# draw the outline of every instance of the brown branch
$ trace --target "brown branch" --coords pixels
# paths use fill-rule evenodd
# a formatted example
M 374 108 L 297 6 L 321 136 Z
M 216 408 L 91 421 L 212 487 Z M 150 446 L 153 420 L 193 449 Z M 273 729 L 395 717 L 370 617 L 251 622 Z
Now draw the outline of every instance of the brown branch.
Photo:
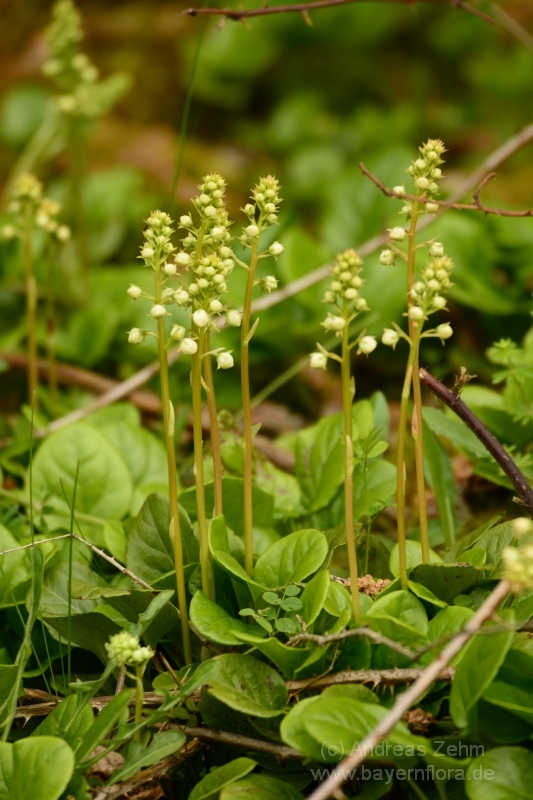
M 371 754 L 373 749 L 388 735 L 405 714 L 420 698 L 440 676 L 443 669 L 460 651 L 480 628 L 485 621 L 491 617 L 510 591 L 510 584 L 506 581 L 501 581 L 466 625 L 461 635 L 454 639 L 442 652 L 419 676 L 412 686 L 399 695 L 393 707 L 383 720 L 370 732 L 354 751 L 334 769 L 327 780 L 309 796 L 308 800 L 325 800 L 335 795 L 340 786 L 354 774 L 354 770 Z
M 442 208 L 460 210 L 479 211 L 487 215 L 493 215 L 518 218 L 529 217 L 533 216 L 533 209 L 522 211 L 518 211 L 508 210 L 486 206 L 481 200 L 480 194 L 485 185 L 496 176 L 494 172 L 487 174 L 478 185 L 474 195 L 474 204 L 469 204 L 439 200 L 425 194 L 419 195 L 413 195 L 403 192 L 396 192 L 386 186 L 366 168 L 362 161 L 359 166 L 363 174 L 371 180 L 387 197 L 402 200 L 406 200 L 423 204 L 429 202 L 433 203 Z
M 457 414 L 472 431 L 488 451 L 495 459 L 516 489 L 524 505 L 533 513 L 533 491 L 526 478 L 506 451 L 494 436 L 462 400 L 425 369 L 421 369 L 419 374 L 421 380 L 429 390 Z
M 292 695 L 304 691 L 317 691 L 332 685 L 371 683 L 375 686 L 384 685 L 390 686 L 413 683 L 426 671 L 420 668 L 398 668 L 385 670 L 347 670 L 316 678 L 289 681 L 285 684 Z M 440 668 L 437 673 L 438 677 L 434 680 L 452 682 L 455 670 L 452 668 Z
M 299 751 L 291 747 L 257 739 L 235 733 L 200 727 L 191 727 L 172 724 L 165 727 L 172 729 L 178 729 L 189 736 L 197 738 L 201 740 L 221 743 L 240 748 L 268 754 L 273 756 L 280 762 L 295 760 L 302 761 L 307 757 Z
M 324 646 L 329 643 L 341 641 L 354 636 L 364 636 L 370 639 L 375 643 L 382 644 L 408 659 L 412 661 L 416 659 L 417 653 L 395 641 L 367 627 L 361 627 L 346 630 L 336 634 L 324 635 L 305 633 L 297 634 L 288 641 L 287 645 L 294 645 L 303 641 L 309 641 L 317 643 L 320 646 Z
M 56 368 L 58 381 L 65 385 L 72 385 L 81 387 L 98 394 L 105 393 L 120 384 L 116 380 L 70 364 L 57 363 Z M 157 395 L 148 390 L 134 391 L 129 396 L 130 401 L 143 411 L 150 414 L 160 414 L 161 402 Z M 11 369 L 25 371 L 27 367 L 28 357 L 22 354 L 0 351 L 0 359 L 6 362 Z M 38 373 L 41 378 L 47 377 L 49 370 L 49 361 L 44 359 L 39 359 L 37 363 Z

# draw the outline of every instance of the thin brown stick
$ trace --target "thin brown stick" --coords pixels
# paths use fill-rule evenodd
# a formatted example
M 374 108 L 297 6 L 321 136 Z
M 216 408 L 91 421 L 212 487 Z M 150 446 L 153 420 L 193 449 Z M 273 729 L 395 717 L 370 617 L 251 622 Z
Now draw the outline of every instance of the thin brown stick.
M 356 684 L 372 683 L 374 687 L 380 685 L 392 686 L 412 683 L 418 680 L 425 672 L 425 668 L 398 668 L 382 670 L 348 670 L 314 678 L 289 681 L 286 683 L 289 693 L 296 694 L 305 691 L 318 691 L 331 685 Z M 438 672 L 438 677 L 433 680 L 452 682 L 455 670 L 451 668 L 442 666 Z
M 423 195 L 413 195 L 403 192 L 396 192 L 389 188 L 384 184 L 366 168 L 363 162 L 360 162 L 359 166 L 364 175 L 370 179 L 387 197 L 421 203 L 425 203 L 430 202 L 443 208 L 459 210 L 479 211 L 487 215 L 495 215 L 499 216 L 520 218 L 533 216 L 533 209 L 522 211 L 501 209 L 487 206 L 481 200 L 481 192 L 490 180 L 496 177 L 496 173 L 492 172 L 486 175 L 482 180 L 475 191 L 473 204 L 458 203 L 456 202 L 439 200 L 429 196 Z
M 382 644 L 408 659 L 413 661 L 417 657 L 417 653 L 395 641 L 374 631 L 371 628 L 363 627 L 349 629 L 336 634 L 324 635 L 305 633 L 298 634 L 291 638 L 287 643 L 289 645 L 294 645 L 303 641 L 309 641 L 317 643 L 320 646 L 324 646 L 330 643 L 340 641 L 356 636 L 364 636 L 370 639 L 375 643 Z
M 422 673 L 409 689 L 400 695 L 389 713 L 365 738 L 351 755 L 344 759 L 332 772 L 329 778 L 309 796 L 308 800 L 325 800 L 334 795 L 339 788 L 350 776 L 357 767 L 371 754 L 373 749 L 386 737 L 409 709 L 429 688 L 434 681 L 441 679 L 440 674 L 445 666 L 454 658 L 480 628 L 484 622 L 492 616 L 510 591 L 510 584 L 506 581 L 501 581 L 466 625 L 460 636 L 456 637 Z
M 171 724 L 165 727 L 172 729 L 178 729 L 189 736 L 202 740 L 226 744 L 235 747 L 271 755 L 275 757 L 281 763 L 291 760 L 302 761 L 307 757 L 296 749 L 283 745 L 279 745 L 275 743 L 256 739 L 247 736 L 225 731 L 214 730 L 209 728 L 195 727 L 191 727 Z
M 524 505 L 533 513 L 533 491 L 526 478 L 506 451 L 494 436 L 462 400 L 425 369 L 420 369 L 420 380 L 467 425 L 497 462 L 515 487 Z

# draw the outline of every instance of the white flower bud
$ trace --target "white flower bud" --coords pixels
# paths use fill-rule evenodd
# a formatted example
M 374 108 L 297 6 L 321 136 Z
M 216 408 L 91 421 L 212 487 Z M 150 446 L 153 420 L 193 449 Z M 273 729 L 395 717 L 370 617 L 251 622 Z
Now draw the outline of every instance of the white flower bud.
M 353 288 L 348 288 L 344 293 L 344 297 L 348 300 L 353 300 L 357 298 L 358 297 L 358 293 L 357 289 Z
M 223 311 L 223 305 L 219 300 L 215 299 L 210 302 L 209 309 L 212 313 L 219 313 Z
M 143 342 L 145 337 L 145 332 L 138 328 L 132 328 L 128 333 L 128 342 L 131 344 L 139 344 Z
M 330 285 L 331 290 L 334 292 L 340 292 L 342 289 L 342 284 L 338 281 L 332 281 Z
M 218 294 L 220 294 L 224 293 L 227 289 L 227 284 L 223 282 L 215 286 L 215 289 Z M 214 276 L 217 277 L 219 276 Z
M 528 545 L 519 549 L 512 547 L 506 547 L 502 552 L 505 569 L 504 578 L 509 581 L 514 592 L 519 592 L 523 590 L 530 589 L 533 585 L 533 545 Z
M 16 228 L 12 225 L 7 224 L 2 227 L 2 238 L 6 240 L 13 239 L 17 234 Z
M 422 321 L 424 318 L 424 312 L 420 307 L 416 306 L 412 306 L 408 312 L 408 316 L 410 320 L 417 321 Z
M 352 274 L 349 270 L 345 270 L 341 272 L 340 276 L 339 276 L 342 282 L 345 283 L 351 282 Z
M 141 256 L 146 259 L 153 257 L 155 252 L 151 247 L 146 246 L 142 248 L 141 252 Z
M 322 324 L 325 329 L 327 330 L 342 331 L 346 325 L 346 321 L 343 317 L 331 315 L 329 315 L 326 319 Z
M 138 286 L 133 284 L 127 289 L 127 293 L 129 297 L 135 300 L 139 298 L 143 293 L 143 290 Z
M 425 210 L 429 213 L 433 214 L 437 213 L 439 209 L 439 205 L 433 202 L 429 202 L 425 204 Z
M 357 276 L 352 277 L 351 283 L 352 287 L 358 288 L 362 287 L 363 283 L 363 281 L 360 277 L 356 275 Z
M 212 205 L 210 205 L 205 208 L 204 212 L 207 217 L 212 217 L 216 216 L 217 212 L 216 208 Z
M 212 228 L 211 232 L 211 236 L 215 239 L 219 239 L 223 237 L 225 233 L 225 228 L 220 226 L 217 226 Z
M 266 203 L 264 209 L 267 214 L 275 214 L 276 210 L 276 205 L 273 203 Z
M 186 228 L 192 226 L 193 222 L 191 217 L 188 215 L 184 215 L 180 216 L 180 222 L 181 226 L 186 227 Z
M 335 302 L 335 296 L 333 292 L 331 291 L 326 291 L 324 295 L 324 302 L 332 304 Z
M 77 105 L 76 98 L 71 95 L 62 95 L 57 100 L 57 105 L 60 111 L 67 113 L 71 113 L 75 110 Z
M 197 343 L 194 339 L 190 338 L 183 338 L 181 345 L 181 352 L 187 355 L 195 355 L 198 349 Z
M 450 324 L 446 323 L 443 323 L 436 327 L 436 332 L 437 336 L 443 340 L 450 338 L 453 334 L 453 330 Z
M 224 259 L 228 259 L 232 258 L 233 254 L 233 253 L 230 247 L 224 246 L 220 248 L 218 252 L 219 252 L 220 257 Z
M 447 299 L 442 296 L 438 295 L 433 298 L 432 303 L 433 307 L 437 310 L 441 310 L 445 308 L 446 304 L 446 300 Z
M 365 299 L 361 297 L 358 297 L 354 302 L 355 310 L 360 311 L 368 310 L 368 307 Z
M 193 262 L 189 254 L 183 251 L 181 251 L 174 256 L 176 264 L 185 267 L 189 266 Z
M 199 288 L 204 290 L 208 288 L 209 286 L 209 282 L 208 280 L 204 278 L 200 278 L 197 283 Z
M 159 319 L 163 317 L 167 314 L 165 307 L 161 304 L 155 304 L 150 311 L 151 316 L 155 319 Z
M 193 314 L 192 319 L 195 325 L 200 328 L 204 328 L 208 326 L 210 322 L 210 317 L 208 313 L 203 309 L 197 309 Z
M 442 243 L 438 242 L 433 242 L 429 248 L 429 252 L 431 256 L 436 257 L 442 257 L 444 254 L 444 247 Z
M 360 353 L 367 355 L 374 351 L 377 345 L 377 341 L 375 337 L 370 335 L 367 335 L 362 338 L 359 343 L 358 348 Z
M 198 295 L 200 291 L 199 286 L 195 283 L 191 283 L 189 286 L 189 294 L 193 296 L 194 296 Z
M 398 226 L 393 228 L 389 230 L 389 239 L 396 241 L 401 241 L 405 238 L 406 232 L 404 228 Z
M 278 283 L 277 279 L 273 276 L 268 275 L 260 281 L 260 286 L 261 290 L 269 293 L 277 288 Z
M 415 159 L 414 165 L 417 170 L 422 170 L 426 168 L 427 164 L 425 160 L 420 158 L 416 160 Z
M 189 295 L 187 291 L 183 289 L 176 289 L 173 294 L 173 298 L 175 303 L 182 307 L 186 307 L 190 303 L 190 299 Z
M 174 340 L 181 341 L 184 337 L 186 333 L 186 329 L 182 326 L 176 324 L 172 326 L 170 333 L 170 337 Z
M 379 260 L 382 265 L 389 266 L 394 264 L 395 256 L 394 252 L 388 249 L 382 251 L 380 255 Z M 404 229 L 399 229 L 402 230 Z
M 163 268 L 163 271 L 166 275 L 170 277 L 174 276 L 177 272 L 177 269 L 175 264 L 171 263 L 166 263 Z
M 277 214 L 272 213 L 268 215 L 266 219 L 269 224 L 273 224 L 277 221 L 278 217 Z
M 227 324 L 233 327 L 239 327 L 241 324 L 241 315 L 239 311 L 235 310 L 230 310 L 226 312 L 226 320 Z
M 249 203 L 247 204 L 246 204 L 243 210 L 246 215 L 249 216 L 253 215 L 255 211 L 255 206 Z
M 254 238 L 258 236 L 259 234 L 259 229 L 257 225 L 253 224 L 250 224 L 245 230 L 246 234 L 250 237 Z
M 442 170 L 439 168 L 434 168 L 431 172 L 431 177 L 435 180 L 442 178 Z
M 400 185 L 393 187 L 392 192 L 395 195 L 400 195 L 405 194 L 405 189 L 403 185 Z
M 388 346 L 395 347 L 399 341 L 400 335 L 393 329 L 385 328 L 383 332 L 381 340 L 383 344 Z
M 416 187 L 422 190 L 426 190 L 428 187 L 430 182 L 429 181 L 426 177 L 420 177 L 415 180 L 415 183 Z
M 228 369 L 234 367 L 234 360 L 230 352 L 224 351 L 216 355 L 217 365 L 217 369 Z
M 437 292 L 441 290 L 441 285 L 439 281 L 434 278 L 430 280 L 429 280 L 427 286 L 428 284 L 428 288 L 432 291 Z
M 284 251 L 284 247 L 281 243 L 276 241 L 269 248 L 269 252 L 272 256 L 277 257 L 281 255 Z
M 327 365 L 328 358 L 324 353 L 320 352 L 314 352 L 310 354 L 310 364 L 311 368 L 316 369 L 326 369 Z

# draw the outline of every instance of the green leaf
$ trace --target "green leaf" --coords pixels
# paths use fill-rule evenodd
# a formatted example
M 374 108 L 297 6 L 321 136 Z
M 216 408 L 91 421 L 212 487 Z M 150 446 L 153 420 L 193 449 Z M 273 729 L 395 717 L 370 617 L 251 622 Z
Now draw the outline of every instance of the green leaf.
M 129 590 L 122 589 L 106 586 L 95 586 L 88 584 L 84 581 L 73 577 L 71 587 L 71 595 L 72 599 L 81 600 L 95 600 L 105 598 L 129 595 Z
M 13 693 L 17 691 L 19 668 L 18 664 L 12 664 L 8 665 L 0 665 L 0 722 L 3 722 L 8 713 L 9 706 Z
M 305 529 L 290 534 L 272 545 L 262 554 L 256 563 L 254 571 L 254 579 L 266 587 L 274 588 L 283 587 L 290 583 L 297 583 L 302 581 L 311 574 L 319 570 L 328 553 L 328 541 L 322 532 L 311 529 Z
M 531 725 L 533 724 L 533 699 L 530 691 L 499 681 L 494 681 L 486 690 L 483 695 L 483 699 L 487 702 L 511 712 Z
M 103 536 L 105 548 L 120 562 L 123 564 L 126 562 L 126 554 L 127 540 L 122 523 L 118 520 L 111 520 L 106 521 L 103 530 Z
M 113 773 L 107 784 L 112 785 L 130 778 L 137 772 L 146 767 L 150 766 L 171 755 L 181 748 L 186 740 L 186 736 L 180 731 L 163 731 L 165 732 L 155 734 L 151 743 L 147 748 L 137 742 L 132 742 L 128 754 L 128 758 L 122 767 Z
M 440 564 L 419 564 L 410 573 L 410 579 L 429 588 L 437 597 L 449 604 L 453 603 L 455 597 L 466 592 L 477 584 L 484 582 L 492 577 L 490 570 L 484 570 L 471 566 L 444 563 Z
M 240 643 L 241 642 L 254 647 L 266 656 L 289 678 L 294 678 L 296 673 L 305 663 L 309 655 L 309 650 L 287 646 L 274 637 L 262 639 L 247 632 L 242 634 L 240 631 L 235 634 Z
M 533 781 L 533 754 L 527 749 L 515 747 L 503 747 L 493 749 L 475 759 L 470 766 L 467 774 L 466 789 L 469 800 L 530 800 Z
M 514 635 L 514 630 L 487 635 L 478 634 L 470 641 L 465 650 L 463 657 L 457 666 L 450 697 L 450 709 L 452 717 L 456 725 L 462 728 L 466 727 L 468 720 L 468 712 L 483 695 L 496 676 L 511 645 Z M 502 612 L 501 617 L 505 613 L 504 619 L 512 621 L 509 612 Z
M 344 451 L 341 441 L 343 426 L 342 415 L 336 414 L 322 419 L 319 423 L 302 431 L 298 434 L 296 447 L 296 476 L 302 489 L 303 499 L 309 512 L 316 511 L 328 505 L 335 495 L 344 478 Z
M 396 490 L 396 466 L 381 458 L 367 462 L 366 472 L 363 472 L 361 465 L 357 465 L 354 471 L 354 517 L 356 521 L 367 515 L 371 515 L 385 507 Z
M 253 628 L 241 620 L 233 618 L 223 609 L 204 595 L 199 589 L 194 595 L 190 607 L 190 620 L 199 632 L 209 640 L 218 644 L 233 646 L 242 644 L 233 634 L 234 631 L 245 634 L 251 632 Z
M 65 790 L 72 775 L 74 767 L 74 755 L 69 745 L 62 739 L 50 736 L 21 739 L 13 744 L 1 743 L 0 750 L 0 800 L 58 800 Z
M 188 800 L 214 800 L 219 796 L 219 792 L 225 787 L 245 776 L 254 769 L 257 763 L 251 759 L 243 757 L 227 763 L 218 768 L 214 769 L 199 782 L 196 785 L 190 794 Z
M 405 544 L 407 570 L 409 571 L 418 565 L 422 563 L 422 548 L 419 542 L 411 540 L 407 540 Z M 400 573 L 399 558 L 399 545 L 395 544 L 391 552 L 389 566 L 390 570 L 394 577 L 398 577 Z M 442 563 L 440 556 L 432 550 L 429 552 L 430 563 Z
M 425 640 L 428 629 L 428 618 L 422 603 L 414 597 L 409 592 L 400 590 L 392 592 L 376 599 L 363 618 L 363 622 L 384 635 L 401 641 L 405 643 L 416 643 Z
M 308 732 L 304 724 L 306 718 L 312 705 L 320 702 L 320 697 L 305 698 L 293 706 L 289 712 L 282 721 L 280 727 L 280 734 L 284 743 L 303 753 L 314 761 L 321 762 L 323 759 L 323 750 L 320 743 Z
M 226 525 L 238 535 L 242 536 L 244 532 L 244 484 L 242 478 L 225 476 L 222 481 L 223 497 Z M 254 526 L 262 528 L 269 528 L 273 522 L 274 497 L 254 484 L 252 492 L 252 506 L 254 522 Z M 193 487 L 181 493 L 180 498 L 180 503 L 190 516 L 195 519 L 197 515 L 196 506 L 196 489 Z M 205 487 L 205 494 L 207 515 L 211 516 L 214 506 L 214 483 L 207 483 Z
M 23 602 L 27 593 L 31 577 L 31 562 L 29 553 L 26 549 L 0 556 L 0 607 L 7 607 Z M 0 551 L 11 550 L 20 546 L 19 542 L 4 526 L 0 524 Z
M 439 608 L 443 608 L 448 607 L 446 603 L 438 598 L 426 587 L 413 581 L 409 580 L 408 585 L 409 590 L 417 597 L 421 600 Z
M 223 789 L 220 794 L 220 800 L 302 800 L 302 794 L 287 782 L 269 775 L 261 774 L 258 775 L 254 774 L 248 777 L 238 781 Z
M 455 483 L 449 457 L 445 450 L 434 434 L 427 422 L 423 418 L 423 442 L 425 463 L 430 479 L 429 483 L 435 494 L 446 545 L 451 546 L 455 541 L 457 524 Z
M 33 492 L 36 499 L 58 510 L 48 517 L 48 524 L 51 529 L 64 525 L 71 514 L 62 492 L 61 482 L 68 499 L 72 498 L 77 468 L 79 463 L 79 474 L 76 493 L 76 511 L 104 520 L 121 519 L 129 511 L 133 488 L 131 477 L 122 457 L 104 435 L 86 423 L 78 422 L 65 427 L 47 437 L 37 451 L 33 463 Z M 102 543 L 102 529 L 79 516 L 78 522 L 85 535 Z
M 484 447 L 472 431 L 468 428 L 464 422 L 455 416 L 448 415 L 438 409 L 427 406 L 423 408 L 423 418 L 425 422 L 434 434 L 445 437 L 458 448 L 466 454 L 477 458 L 486 459 L 488 455 Z
M 115 725 L 123 710 L 129 704 L 132 699 L 135 691 L 130 689 L 126 689 L 114 697 L 111 701 L 100 713 L 95 719 L 93 724 L 84 736 L 77 752 L 77 762 L 81 762 L 88 759 L 98 745 L 101 744 Z
M 129 469 L 134 487 L 148 483 L 166 483 L 168 479 L 168 473 L 166 452 L 163 444 L 155 435 L 139 425 L 130 421 L 112 418 L 105 420 L 101 418 L 95 421 L 89 417 L 87 422 L 100 430 L 122 456 Z
M 32 732 L 31 736 L 51 736 L 58 737 L 66 741 L 75 753 L 81 741 L 94 723 L 94 715 L 91 707 L 88 703 L 82 707 L 81 711 L 77 712 L 79 700 L 75 695 L 71 695 L 59 703 L 45 720 Z
M 323 608 L 328 594 L 328 589 L 331 582 L 328 570 L 322 570 L 316 574 L 306 586 L 301 596 L 302 606 L 301 615 L 307 625 L 311 625 L 316 619 Z
M 174 560 L 173 549 L 169 534 L 170 516 L 168 498 L 158 494 L 151 494 L 145 501 L 134 522 L 128 537 L 126 565 L 136 575 L 149 583 L 174 570 Z M 180 525 L 184 554 L 184 564 L 193 563 L 199 561 L 199 545 L 193 534 L 188 515 L 180 508 Z
M 216 698 L 230 707 L 243 713 L 263 718 L 268 718 L 281 714 L 288 699 L 288 693 L 284 682 L 277 671 L 263 663 L 249 656 L 234 654 L 220 655 L 211 661 L 216 664 L 216 671 L 209 681 L 210 693 Z
M 69 563 L 60 563 L 55 567 L 46 571 L 44 579 L 40 608 L 40 612 L 45 616 L 67 616 L 69 607 L 68 587 L 69 577 Z M 72 584 L 74 589 L 75 581 L 89 589 L 99 588 L 103 591 L 109 588 L 104 579 L 84 564 L 72 561 Z M 75 597 L 70 600 L 71 613 L 74 615 L 89 612 L 95 607 L 95 598 L 79 599 Z

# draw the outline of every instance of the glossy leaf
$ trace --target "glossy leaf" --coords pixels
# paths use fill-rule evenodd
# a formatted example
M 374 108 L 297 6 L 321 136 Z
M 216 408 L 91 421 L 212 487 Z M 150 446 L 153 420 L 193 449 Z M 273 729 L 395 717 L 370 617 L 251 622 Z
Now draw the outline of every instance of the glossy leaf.
M 299 583 L 313 573 L 319 570 L 328 553 L 328 541 L 322 532 L 311 529 L 305 529 L 288 535 L 268 548 L 260 557 L 256 563 L 254 571 L 254 580 L 267 587 L 276 588 L 285 586 L 290 583 Z
M 470 766 L 467 774 L 466 789 L 469 800 L 530 800 L 533 783 L 533 754 L 527 749 L 515 747 L 503 747 L 493 749 L 475 759 Z
M 287 690 L 284 682 L 277 671 L 265 664 L 249 656 L 235 654 L 228 654 L 214 658 L 213 662 L 216 666 L 216 671 L 209 681 L 210 693 L 216 698 L 230 707 L 243 713 L 262 718 L 277 716 L 282 712 L 288 698 Z
M 246 775 L 254 769 L 257 763 L 251 759 L 243 757 L 227 763 L 220 767 L 214 769 L 198 782 L 189 796 L 189 800 L 214 800 L 219 796 L 219 792 L 225 787 L 233 783 Z

